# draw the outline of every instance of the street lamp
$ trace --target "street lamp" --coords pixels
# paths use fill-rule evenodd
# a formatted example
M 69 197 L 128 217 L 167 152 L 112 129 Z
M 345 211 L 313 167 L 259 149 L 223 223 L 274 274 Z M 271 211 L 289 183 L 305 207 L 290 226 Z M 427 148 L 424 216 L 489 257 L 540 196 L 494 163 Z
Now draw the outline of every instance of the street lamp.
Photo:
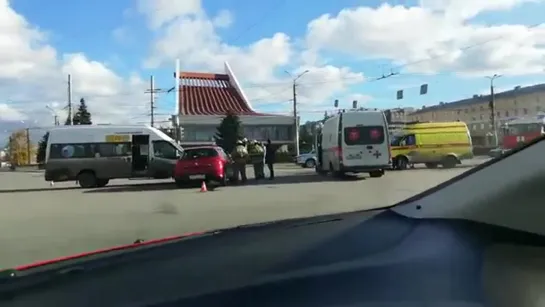
M 496 74 L 493 75 L 484 77 L 490 80 L 490 100 L 489 104 L 490 114 L 490 119 L 493 131 L 494 143 L 495 148 L 499 147 L 498 146 L 498 137 L 496 120 L 495 109 L 495 101 L 494 84 L 494 80 L 498 79 L 498 78 L 502 77 L 502 75 Z
M 286 70 L 285 73 L 291 77 L 292 79 L 293 101 L 293 107 L 294 127 L 295 129 L 294 134 L 295 152 L 296 156 L 299 156 L 300 152 L 299 147 L 299 124 L 297 112 L 297 80 L 301 78 L 304 75 L 310 72 L 308 69 L 294 77 L 291 73 Z
M 46 108 L 51 111 L 54 116 L 54 125 L 57 126 L 59 125 L 58 116 L 56 110 L 55 110 L 48 105 L 46 105 Z

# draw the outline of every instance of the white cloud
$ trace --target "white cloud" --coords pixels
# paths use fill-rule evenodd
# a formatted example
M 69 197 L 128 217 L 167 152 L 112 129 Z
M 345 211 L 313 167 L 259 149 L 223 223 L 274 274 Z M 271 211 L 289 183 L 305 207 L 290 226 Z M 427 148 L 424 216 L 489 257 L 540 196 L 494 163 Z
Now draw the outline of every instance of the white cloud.
M 533 73 L 542 73 L 545 65 L 545 27 L 530 28 L 522 25 L 498 25 L 486 26 L 482 24 L 472 23 L 472 18 L 485 11 L 506 10 L 527 2 L 538 2 L 522 0 L 498 0 L 494 1 L 480 0 L 422 0 L 420 7 L 407 7 L 384 4 L 377 8 L 361 7 L 343 10 L 335 16 L 324 14 L 309 23 L 306 43 L 311 50 L 326 50 L 340 52 L 362 59 L 388 59 L 400 64 L 408 63 L 433 58 L 432 60 L 409 66 L 407 70 L 428 73 L 448 70 L 473 75 L 483 75 L 494 73 L 517 75 Z M 467 50 L 461 50 L 468 46 L 475 46 Z
M 27 119 L 27 116 L 21 112 L 12 108 L 10 105 L 4 103 L 0 103 L 0 121 L 22 121 Z
M 320 63 L 317 55 L 311 51 L 300 53 L 289 36 L 284 33 L 276 33 L 269 37 L 263 38 L 246 46 L 235 46 L 225 43 L 217 33 L 217 27 L 224 27 L 233 22 L 232 15 L 223 11 L 217 16 L 210 17 L 203 11 L 200 1 L 188 1 L 183 5 L 172 7 L 172 1 L 140 0 L 138 6 L 141 13 L 147 17 L 150 28 L 159 30 L 158 35 L 151 48 L 151 54 L 145 65 L 152 68 L 160 66 L 172 67 L 175 58 L 181 58 L 182 70 L 192 70 L 214 72 L 223 72 L 223 62 L 228 61 L 242 84 L 278 84 L 269 86 L 247 86 L 245 90 L 255 106 L 262 103 L 287 101 L 292 98 L 291 81 L 282 71 L 290 67 L 302 71 L 306 69 L 311 71 L 300 82 L 309 84 L 300 87 L 300 102 L 322 102 L 336 92 L 344 90 L 351 84 L 363 80 L 362 74 L 353 73 L 348 67 L 337 67 Z M 318 79 L 320 84 L 310 84 Z M 183 43 L 173 44 L 174 40 Z
M 216 27 L 222 28 L 226 28 L 230 26 L 233 22 L 233 17 L 230 11 L 226 10 L 223 10 L 218 13 L 218 15 L 214 18 L 213 23 Z
M 7 0 L 0 0 L 0 121 L 13 121 L 29 118 L 43 126 L 52 124 L 51 111 L 46 109 L 46 105 L 54 106 L 58 111 L 61 122 L 65 120 L 66 112 L 61 110 L 67 100 L 67 75 L 71 73 L 73 80 L 73 96 L 75 104 L 83 96 L 86 100 L 95 122 L 111 122 L 130 121 L 135 114 L 143 113 L 147 98 L 144 92 L 146 85 L 137 77 L 124 78 L 116 74 L 102 63 L 90 60 L 83 53 L 69 54 L 60 54 L 48 43 L 46 34 L 30 24 L 26 19 L 11 8 Z
M 373 97 L 370 95 L 359 93 L 355 93 L 347 96 L 344 102 L 344 103 L 349 104 L 350 108 L 352 106 L 352 102 L 355 101 L 357 101 L 357 105 L 358 107 L 362 107 L 367 103 L 371 101 L 372 101 Z

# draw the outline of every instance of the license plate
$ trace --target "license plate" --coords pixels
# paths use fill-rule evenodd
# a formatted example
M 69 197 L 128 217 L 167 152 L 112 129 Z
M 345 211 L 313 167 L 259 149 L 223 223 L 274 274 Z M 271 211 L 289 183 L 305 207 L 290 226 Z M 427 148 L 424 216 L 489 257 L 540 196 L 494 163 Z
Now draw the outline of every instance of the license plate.
M 205 179 L 205 175 L 190 175 L 189 178 L 191 180 L 201 179 Z

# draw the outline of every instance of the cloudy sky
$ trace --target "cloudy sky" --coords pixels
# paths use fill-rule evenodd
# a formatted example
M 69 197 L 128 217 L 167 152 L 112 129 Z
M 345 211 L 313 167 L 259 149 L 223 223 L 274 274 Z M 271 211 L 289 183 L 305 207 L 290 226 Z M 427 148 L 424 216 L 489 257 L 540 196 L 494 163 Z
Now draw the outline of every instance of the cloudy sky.
M 157 87 L 167 89 L 173 86 L 174 59 L 180 58 L 183 71 L 223 72 L 223 61 L 228 61 L 255 107 L 261 111 L 283 113 L 290 112 L 291 82 L 286 70 L 294 75 L 309 70 L 299 81 L 300 113 L 305 120 L 320 117 L 336 98 L 348 107 L 354 99 L 370 107 L 421 106 L 456 100 L 486 91 L 488 84 L 487 75 L 504 74 L 496 83 L 499 90 L 542 82 L 545 65 L 545 26 L 539 12 L 545 12 L 545 0 L 458 0 L 384 1 L 328 0 L 301 1 L 274 0 L 264 1 L 236 0 L 182 0 L 51 1 L 41 6 L 34 0 L 0 0 L 0 138 L 14 128 L 32 126 L 49 127 L 53 122 L 52 108 L 64 122 L 66 115 L 63 109 L 67 101 L 67 74 L 72 76 L 74 101 L 85 98 L 97 123 L 149 122 L 149 95 L 145 93 L 150 75 L 155 75 Z M 160 93 L 157 97 L 159 120 L 165 120 L 173 111 L 173 95 Z M 420 97 L 417 86 L 429 83 L 429 94 Z M 395 100 L 395 91 L 405 89 L 405 100 Z M 397 75 L 380 81 L 375 78 L 392 73 Z

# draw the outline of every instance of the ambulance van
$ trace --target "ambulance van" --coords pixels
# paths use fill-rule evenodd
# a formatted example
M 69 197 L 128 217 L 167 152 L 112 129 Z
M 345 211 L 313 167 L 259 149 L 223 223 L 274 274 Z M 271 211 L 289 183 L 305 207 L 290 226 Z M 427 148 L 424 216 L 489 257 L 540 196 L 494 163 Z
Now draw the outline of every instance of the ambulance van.
M 409 165 L 420 164 L 424 164 L 429 168 L 435 168 L 440 165 L 445 168 L 452 168 L 461 163 L 465 159 L 469 159 L 473 158 L 473 150 L 471 138 L 469 130 L 466 124 L 462 122 L 438 122 L 434 123 L 418 123 L 406 125 L 396 137 L 392 139 L 391 146 L 393 161 L 393 169 L 405 170 Z
M 327 119 L 318 130 L 315 147 L 317 151 L 316 171 L 321 174 L 330 172 L 338 176 L 348 173 L 368 173 L 372 177 L 380 177 L 384 175 L 385 170 L 389 168 L 391 160 L 389 148 L 390 139 L 388 132 L 388 126 L 384 114 L 380 111 L 355 111 L 341 112 Z

